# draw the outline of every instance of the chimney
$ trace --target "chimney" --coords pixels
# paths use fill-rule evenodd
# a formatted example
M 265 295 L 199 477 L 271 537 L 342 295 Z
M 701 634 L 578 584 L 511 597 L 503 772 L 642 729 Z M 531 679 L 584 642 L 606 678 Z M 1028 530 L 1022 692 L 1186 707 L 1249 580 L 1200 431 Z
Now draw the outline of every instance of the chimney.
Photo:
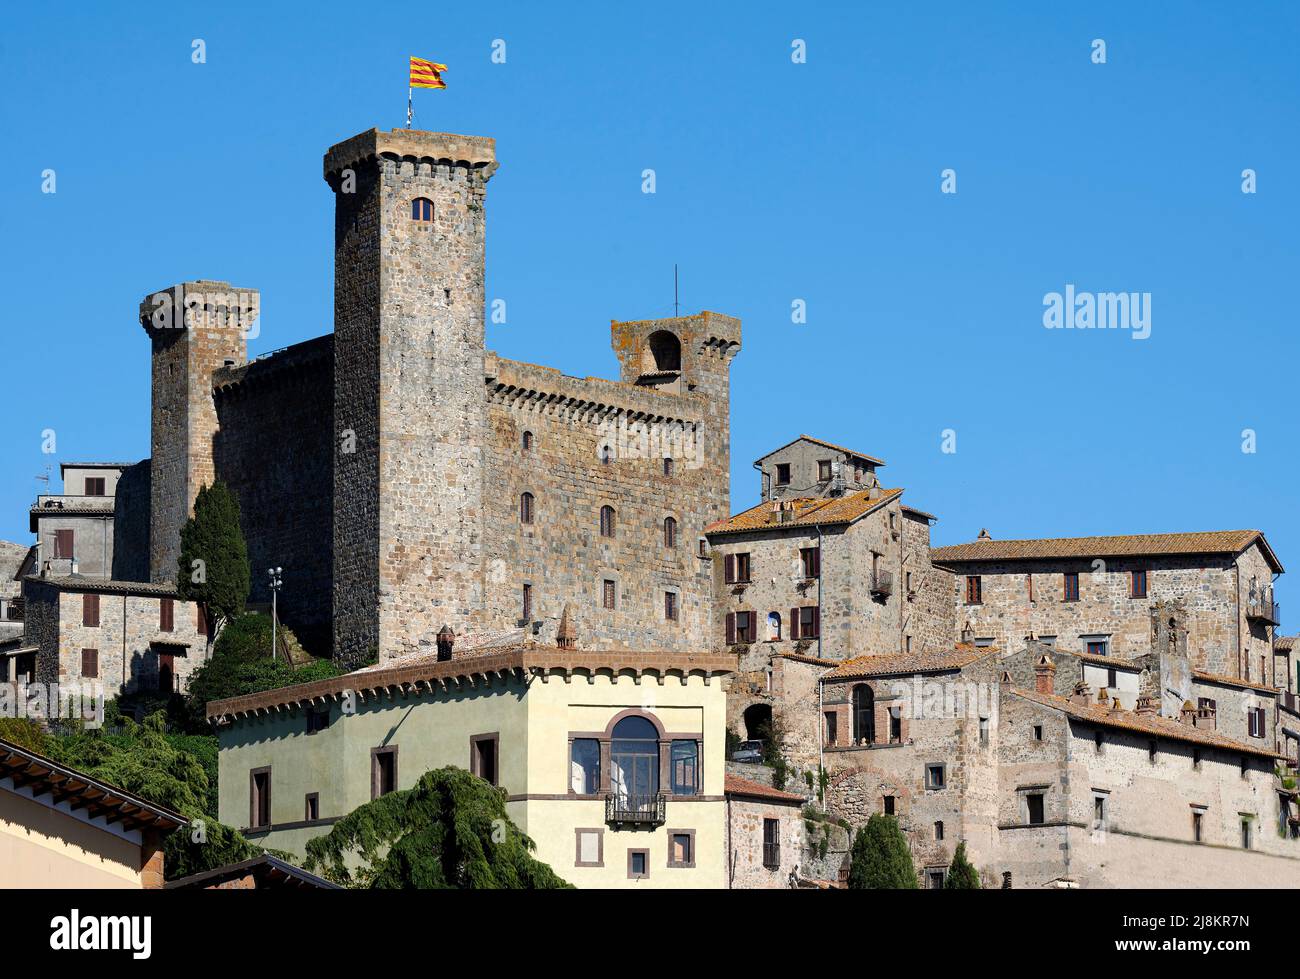
M 1004 670 L 999 677 L 1000 693 L 1006 693 L 1012 688 L 1012 678 L 1009 672 Z
M 436 638 L 437 644 L 437 661 L 448 661 L 452 659 L 452 655 L 455 637 L 454 632 L 445 623 L 438 633 Z
M 1196 712 L 1195 708 L 1190 701 L 1185 701 L 1180 711 L 1179 722 L 1186 725 L 1195 726 Z
M 1091 689 L 1086 681 L 1081 681 L 1076 684 L 1073 694 L 1070 699 L 1072 703 L 1081 706 L 1090 706 L 1092 701 L 1091 694 Z
M 968 644 L 972 641 L 973 635 L 973 630 L 969 620 L 963 626 L 960 635 L 960 641 L 963 643 Z
M 1149 716 L 1158 714 L 1158 705 L 1155 697 L 1148 695 L 1144 695 L 1137 698 L 1135 713 L 1139 715 L 1145 715 Z
M 1045 652 L 1038 660 L 1035 667 L 1036 681 L 1036 692 L 1045 695 L 1053 695 L 1056 668 L 1049 656 Z
M 987 529 L 982 527 L 977 538 L 979 540 L 991 541 L 992 539 Z
M 572 623 L 570 606 L 566 603 L 563 610 L 557 634 L 556 641 L 557 646 L 562 649 L 572 649 L 576 647 L 576 630 Z

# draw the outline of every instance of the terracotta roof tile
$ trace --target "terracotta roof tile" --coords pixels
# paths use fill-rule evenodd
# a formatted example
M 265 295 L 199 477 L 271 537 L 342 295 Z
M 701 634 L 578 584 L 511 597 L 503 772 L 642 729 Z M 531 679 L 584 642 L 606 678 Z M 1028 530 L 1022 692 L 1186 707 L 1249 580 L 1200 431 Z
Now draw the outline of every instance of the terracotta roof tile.
M 1271 564 L 1280 572 L 1282 568 L 1261 532 L 1257 530 L 1219 531 L 1084 537 L 1048 539 L 982 540 L 932 549 L 931 558 L 935 564 L 976 561 L 1210 554 L 1237 554 L 1258 541 Z
M 905 675 L 920 673 L 945 672 L 959 669 L 998 651 L 997 647 L 976 647 L 970 644 L 958 643 L 952 648 L 939 651 L 860 656 L 844 661 L 834 669 L 823 675 L 824 682 L 882 676 Z
M 1278 688 L 1263 684 L 1257 684 L 1250 681 L 1226 675 L 1193 670 L 1193 679 L 1245 689 L 1250 689 L 1265 693 L 1276 695 L 1278 692 Z
M 1295 647 L 1295 642 L 1300 636 L 1282 636 L 1280 637 L 1275 637 L 1274 646 L 1275 650 L 1279 652 L 1291 652 Z
M 848 524 L 897 499 L 903 492 L 902 488 L 880 490 L 880 495 L 873 498 L 870 490 L 864 490 L 841 497 L 823 498 L 801 498 L 785 501 L 767 501 L 729 518 L 717 521 L 705 528 L 705 534 L 724 534 L 773 529 L 806 528 L 818 525 Z M 793 506 L 794 518 L 782 523 L 778 506 L 780 502 Z
M 1117 710 L 1093 704 L 1084 707 L 1067 698 L 1013 688 L 1012 694 L 1024 699 L 1062 712 L 1075 719 L 1103 726 L 1126 730 L 1268 758 L 1279 758 L 1276 753 L 1265 748 L 1244 743 L 1216 732 L 1195 727 L 1164 716 L 1152 714 L 1139 714 L 1133 711 Z
M 796 804 L 801 804 L 805 802 L 805 797 L 797 794 L 783 791 L 753 780 L 727 773 L 725 777 L 724 791 L 727 796 L 742 796 Z

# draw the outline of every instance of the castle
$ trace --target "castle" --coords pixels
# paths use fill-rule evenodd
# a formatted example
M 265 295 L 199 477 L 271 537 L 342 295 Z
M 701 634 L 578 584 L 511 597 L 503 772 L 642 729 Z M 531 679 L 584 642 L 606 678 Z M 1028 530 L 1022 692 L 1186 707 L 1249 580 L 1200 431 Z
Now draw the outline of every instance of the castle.
M 241 317 L 257 307 L 256 291 L 217 282 L 190 282 L 151 294 L 141 305 L 141 320 L 152 342 L 153 378 L 150 581 L 175 580 L 181 528 L 200 486 L 220 478 L 238 494 L 253 568 L 285 567 L 281 614 L 311 648 L 347 664 L 433 650 L 440 630 L 479 636 L 521 630 L 539 641 L 553 641 L 566 605 L 583 635 L 604 649 L 706 649 L 713 592 L 710 569 L 695 545 L 705 525 L 727 515 L 729 502 L 729 366 L 741 343 L 740 321 L 713 313 L 655 321 L 612 323 L 622 380 L 579 379 L 484 350 L 486 190 L 497 165 L 492 139 L 403 130 L 369 131 L 328 149 L 323 173 L 335 197 L 335 332 L 248 362 Z M 253 601 L 270 601 L 261 573 L 254 575 Z
M 249 361 L 245 333 L 259 306 L 256 290 L 194 280 L 146 295 L 139 315 L 152 347 L 151 458 L 140 464 L 77 464 L 87 498 L 41 497 L 31 515 L 38 542 L 24 567 L 25 635 L 0 649 L 0 680 L 91 678 L 125 689 L 181 689 L 206 648 L 202 616 L 177 601 L 179 533 L 200 487 L 220 479 L 237 494 L 253 572 L 252 603 L 270 602 L 263 567 L 284 568 L 279 613 L 311 650 L 353 670 L 340 678 L 208 704 L 221 745 L 220 817 L 270 846 L 295 852 L 357 806 L 444 764 L 458 764 L 508 791 L 510 815 L 563 877 L 594 886 L 779 886 L 841 877 L 848 840 L 828 845 L 838 819 L 858 827 L 877 811 L 895 816 L 908 836 L 922 885 L 940 886 L 960 840 L 989 886 L 1205 885 L 1225 878 L 1263 887 L 1288 883 L 1300 857 L 1300 685 L 1271 585 L 1284 567 L 1257 530 L 1034 540 L 978 540 L 934 549 L 931 515 L 880 482 L 881 458 L 804 434 L 759 458 L 761 503 L 730 513 L 729 369 L 742 341 L 739 320 L 715 313 L 610 325 L 620 379 L 576 378 L 485 350 L 485 191 L 498 165 L 492 139 L 403 130 L 367 131 L 328 149 L 323 170 L 335 202 L 335 332 Z M 726 759 L 728 734 L 747 741 L 776 768 Z M 799 806 L 813 799 L 826 817 L 816 846 Z M 98 527 L 98 564 L 82 543 Z

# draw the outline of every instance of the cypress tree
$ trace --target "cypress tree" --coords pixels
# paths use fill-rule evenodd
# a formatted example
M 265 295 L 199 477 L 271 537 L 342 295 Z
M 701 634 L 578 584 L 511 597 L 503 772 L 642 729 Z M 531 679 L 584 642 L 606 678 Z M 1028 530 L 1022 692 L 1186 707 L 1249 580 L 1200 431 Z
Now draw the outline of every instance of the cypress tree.
M 944 885 L 945 889 L 981 889 L 980 877 L 976 869 L 967 859 L 965 842 L 961 841 L 958 846 L 948 872 Z
M 908 844 L 894 817 L 878 813 L 871 816 L 866 826 L 859 829 L 852 845 L 848 886 L 852 889 L 918 889 L 918 883 Z
M 201 487 L 196 497 L 193 517 L 187 520 L 180 532 L 181 544 L 177 581 L 180 598 L 198 603 L 205 613 L 209 646 L 226 622 L 243 612 L 250 589 L 251 576 L 246 544 L 240 525 L 240 511 L 237 499 L 225 484 L 219 481 L 210 486 Z

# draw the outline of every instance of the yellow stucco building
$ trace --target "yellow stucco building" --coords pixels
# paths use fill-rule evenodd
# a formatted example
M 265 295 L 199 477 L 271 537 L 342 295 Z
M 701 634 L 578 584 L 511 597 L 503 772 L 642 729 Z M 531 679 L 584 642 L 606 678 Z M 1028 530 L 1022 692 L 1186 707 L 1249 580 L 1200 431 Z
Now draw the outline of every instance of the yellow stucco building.
M 303 855 L 307 841 L 326 832 L 340 818 L 384 792 L 412 787 L 425 771 L 449 765 L 465 768 L 505 790 L 509 817 L 536 842 L 536 856 L 577 887 L 726 887 L 724 774 L 726 694 L 721 680 L 734 668 L 734 656 L 709 654 L 615 653 L 526 645 L 474 651 L 447 661 L 431 656 L 356 671 L 342 677 L 211 703 L 207 709 L 220 738 L 219 818 L 263 845 Z

